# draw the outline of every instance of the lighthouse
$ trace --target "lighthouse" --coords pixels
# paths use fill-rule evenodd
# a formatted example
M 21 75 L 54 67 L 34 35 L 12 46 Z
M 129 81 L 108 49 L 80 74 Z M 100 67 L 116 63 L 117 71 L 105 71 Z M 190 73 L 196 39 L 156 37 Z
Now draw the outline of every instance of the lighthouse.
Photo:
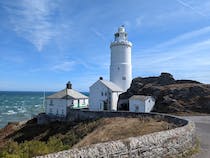
M 112 42 L 110 46 L 111 51 L 111 55 L 110 74 L 110 81 L 117 85 L 118 86 L 124 91 L 126 91 L 130 86 L 132 79 L 132 72 L 131 55 L 131 51 L 132 43 L 128 41 L 128 36 L 125 30 L 125 28 L 126 27 L 122 26 L 120 27 L 119 27 L 117 32 L 114 34 L 115 38 L 113 42 Z

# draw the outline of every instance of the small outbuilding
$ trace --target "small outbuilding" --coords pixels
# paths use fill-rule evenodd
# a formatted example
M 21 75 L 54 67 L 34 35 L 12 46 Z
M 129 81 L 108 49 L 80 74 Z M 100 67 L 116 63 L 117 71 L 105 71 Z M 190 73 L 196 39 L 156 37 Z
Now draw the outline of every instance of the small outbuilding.
M 88 97 L 85 95 L 73 89 L 72 90 L 72 85 L 69 81 L 66 85 L 66 88 L 58 92 L 47 97 L 46 98 L 46 107 L 45 111 L 47 115 L 52 115 L 61 117 L 65 117 L 67 114 L 67 108 L 71 109 L 72 108 L 87 108 L 88 106 Z
M 123 90 L 115 84 L 112 82 L 105 80 L 104 81 L 102 77 L 100 77 L 100 79 L 93 84 L 90 88 L 89 103 L 89 110 L 94 111 L 104 111 L 102 110 L 111 111 L 116 111 L 117 109 L 117 104 L 119 95 L 123 92 Z
M 150 112 L 153 108 L 155 104 L 155 100 L 152 96 L 138 95 L 133 95 L 133 96 L 129 98 L 129 111 L 134 112 Z

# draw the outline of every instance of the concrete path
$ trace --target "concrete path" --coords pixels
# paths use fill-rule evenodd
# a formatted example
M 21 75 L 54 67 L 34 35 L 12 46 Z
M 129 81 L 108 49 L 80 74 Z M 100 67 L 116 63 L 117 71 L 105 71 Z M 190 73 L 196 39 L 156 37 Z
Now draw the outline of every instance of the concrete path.
M 210 158 L 210 116 L 188 116 L 184 117 L 184 118 L 194 121 L 196 126 L 196 133 L 199 139 L 200 143 L 200 152 L 197 154 L 192 156 L 192 158 Z

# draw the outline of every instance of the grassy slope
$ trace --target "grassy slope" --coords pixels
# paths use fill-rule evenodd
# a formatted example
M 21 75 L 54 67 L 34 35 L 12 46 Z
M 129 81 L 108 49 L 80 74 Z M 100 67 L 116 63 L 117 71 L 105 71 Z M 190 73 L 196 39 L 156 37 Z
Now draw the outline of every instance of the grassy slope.
M 6 155 L 13 154 L 19 155 L 24 152 L 24 158 L 30 157 L 29 155 L 35 156 L 67 149 L 74 147 L 80 147 L 100 142 L 122 139 L 133 136 L 137 136 L 159 131 L 170 129 L 175 127 L 175 125 L 162 121 L 151 119 L 153 118 L 121 118 L 118 117 L 114 118 L 104 118 L 94 121 L 89 121 L 77 123 L 68 123 L 54 122 L 47 125 L 37 125 L 34 120 L 31 120 L 25 124 L 18 127 L 15 123 L 13 128 L 11 124 L 0 131 L 0 141 L 4 147 L 2 149 Z M 6 131 L 7 133 L 10 128 L 10 133 L 6 135 Z M 0 158 L 2 153 L 0 148 Z

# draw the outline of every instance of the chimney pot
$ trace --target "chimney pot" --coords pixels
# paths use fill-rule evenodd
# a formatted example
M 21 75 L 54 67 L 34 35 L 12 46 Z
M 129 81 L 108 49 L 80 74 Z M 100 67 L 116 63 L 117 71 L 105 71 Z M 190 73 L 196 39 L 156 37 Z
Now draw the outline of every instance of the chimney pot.
M 72 85 L 70 81 L 69 80 L 67 84 L 66 85 L 67 90 L 68 89 L 72 89 Z

